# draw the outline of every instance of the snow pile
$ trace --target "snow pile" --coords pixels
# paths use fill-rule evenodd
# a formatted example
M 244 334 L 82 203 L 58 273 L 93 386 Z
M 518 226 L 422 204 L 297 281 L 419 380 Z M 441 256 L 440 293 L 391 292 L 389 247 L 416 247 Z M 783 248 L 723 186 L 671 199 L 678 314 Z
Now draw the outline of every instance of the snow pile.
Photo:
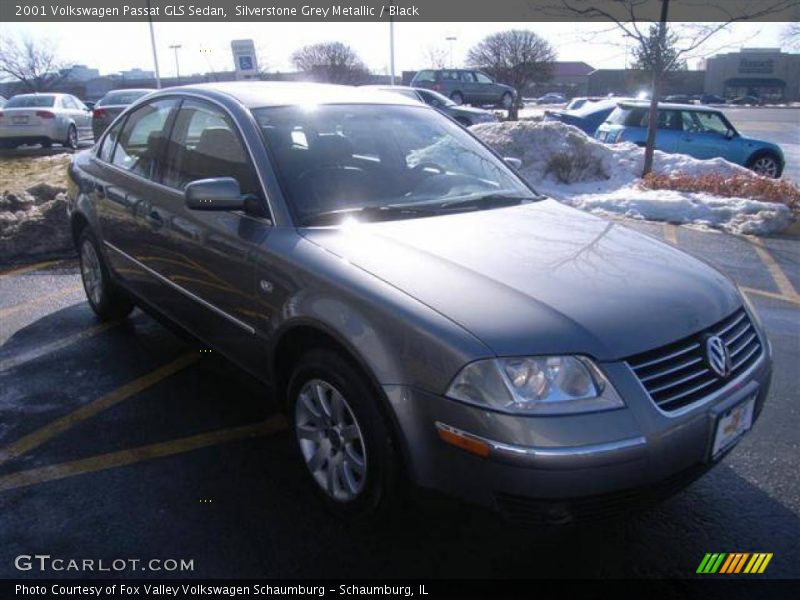
M 733 233 L 766 234 L 782 230 L 792 223 L 793 217 L 790 209 L 784 205 L 741 198 L 729 198 L 700 193 L 642 189 L 638 184 L 643 165 L 644 149 L 630 143 L 607 145 L 588 136 L 578 128 L 555 121 L 540 122 L 518 121 L 475 125 L 470 130 L 502 155 L 522 159 L 520 173 L 540 191 L 560 201 L 590 212 L 606 215 L 617 214 L 632 218 L 698 225 L 722 229 Z M 720 158 L 700 160 L 684 155 L 655 151 L 653 170 L 658 173 L 681 173 L 693 176 L 716 173 L 726 177 L 736 175 L 758 177 L 750 171 Z
M 66 197 L 64 188 L 43 183 L 39 183 L 22 192 L 1 192 L 0 197 L 0 255 L 5 260 L 15 261 L 26 259 L 68 255 L 73 254 L 71 232 L 66 210 Z

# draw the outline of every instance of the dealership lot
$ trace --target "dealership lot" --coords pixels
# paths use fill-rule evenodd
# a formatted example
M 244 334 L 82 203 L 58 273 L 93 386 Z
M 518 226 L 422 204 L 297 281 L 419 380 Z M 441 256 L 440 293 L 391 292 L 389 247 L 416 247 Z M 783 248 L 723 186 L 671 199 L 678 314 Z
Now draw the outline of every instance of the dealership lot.
M 799 577 L 800 487 L 796 472 L 800 425 L 796 386 L 800 349 L 800 240 L 789 236 L 753 239 L 653 223 L 624 221 L 627 225 L 670 242 L 719 266 L 746 289 L 764 323 L 776 353 L 772 395 L 754 431 L 716 469 L 665 504 L 621 521 L 548 531 L 523 530 L 465 506 L 429 498 L 414 503 L 383 529 L 360 529 L 332 520 L 315 500 L 299 464 L 293 461 L 293 441 L 266 390 L 220 357 L 177 337 L 139 310 L 123 323 L 98 324 L 84 300 L 75 262 L 69 260 L 4 271 L 0 276 L 0 525 L 4 535 L 0 555 L 0 577 L 42 576 L 13 568 L 16 555 L 40 553 L 69 558 L 165 558 L 194 560 L 193 573 L 140 572 L 139 576 L 255 577 L 356 576 L 564 577 L 691 576 L 706 552 L 774 552 L 766 577 Z

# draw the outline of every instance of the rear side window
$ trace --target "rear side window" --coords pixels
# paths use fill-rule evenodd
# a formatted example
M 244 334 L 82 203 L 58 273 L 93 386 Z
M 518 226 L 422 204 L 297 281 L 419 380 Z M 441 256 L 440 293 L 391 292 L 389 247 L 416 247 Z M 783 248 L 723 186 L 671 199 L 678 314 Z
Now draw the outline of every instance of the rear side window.
M 463 71 L 460 73 L 460 77 L 461 81 L 469 83 L 473 83 L 476 81 L 475 76 L 472 72 L 468 71 Z
M 175 122 L 168 145 L 163 181 L 164 184 L 177 189 L 184 189 L 188 183 L 200 179 L 219 177 L 232 177 L 237 180 L 243 193 L 262 197 L 259 181 L 234 124 L 226 114 L 212 105 L 197 100 L 186 100 L 182 105 Z M 303 144 L 302 136 L 296 135 L 297 143 Z
M 606 120 L 606 122 L 617 125 L 632 126 L 636 127 L 641 126 L 642 119 L 646 117 L 647 113 L 647 108 L 619 106 L 612 112 Z M 646 125 L 646 118 L 645 120 L 645 127 Z
M 152 102 L 140 107 L 128 116 L 117 143 L 113 156 L 112 163 L 122 168 L 147 178 L 157 180 L 160 167 L 159 163 L 161 152 L 166 135 L 164 129 L 171 112 L 177 106 L 177 100 L 171 99 L 165 99 Z
M 441 79 L 447 81 L 459 81 L 459 75 L 458 71 L 452 71 L 449 70 L 441 72 Z
M 436 73 L 432 70 L 424 70 L 418 72 L 413 79 L 416 82 L 431 82 L 431 83 L 436 81 Z

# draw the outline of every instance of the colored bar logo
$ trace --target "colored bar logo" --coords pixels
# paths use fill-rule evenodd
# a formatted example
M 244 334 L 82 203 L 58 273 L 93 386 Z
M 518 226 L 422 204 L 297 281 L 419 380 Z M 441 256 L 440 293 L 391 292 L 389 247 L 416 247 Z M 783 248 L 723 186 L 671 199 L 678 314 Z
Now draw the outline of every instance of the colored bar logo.
M 767 566 L 773 557 L 773 553 L 706 553 L 696 571 L 699 574 L 759 574 L 764 573 Z

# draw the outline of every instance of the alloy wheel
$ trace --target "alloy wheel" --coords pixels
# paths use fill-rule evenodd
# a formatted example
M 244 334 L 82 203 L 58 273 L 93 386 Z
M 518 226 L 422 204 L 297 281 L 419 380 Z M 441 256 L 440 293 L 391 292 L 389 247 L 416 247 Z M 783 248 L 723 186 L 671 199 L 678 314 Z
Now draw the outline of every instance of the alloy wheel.
M 773 157 L 765 156 L 757 159 L 752 166 L 752 170 L 758 174 L 767 177 L 776 178 L 778 173 L 778 163 Z
M 81 274 L 86 294 L 95 306 L 100 305 L 102 298 L 102 272 L 99 258 L 93 245 L 90 241 L 86 240 L 81 246 L 80 259 Z
M 312 379 L 304 384 L 299 393 L 295 405 L 295 431 L 303 457 L 312 476 L 321 489 L 333 500 L 345 502 L 354 500 L 365 488 L 367 469 L 366 447 L 361 430 L 353 412 L 343 395 L 332 385 L 322 379 Z

